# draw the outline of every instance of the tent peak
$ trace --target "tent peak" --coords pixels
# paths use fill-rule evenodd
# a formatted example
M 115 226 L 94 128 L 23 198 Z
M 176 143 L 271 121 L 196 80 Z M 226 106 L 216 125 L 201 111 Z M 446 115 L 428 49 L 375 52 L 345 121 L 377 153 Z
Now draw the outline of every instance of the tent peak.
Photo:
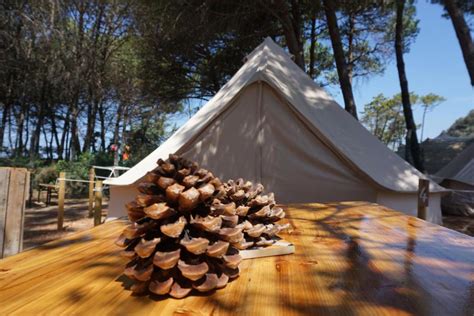
M 199 135 L 205 131 L 218 118 L 235 103 L 241 91 L 255 82 L 264 81 L 279 95 L 294 115 L 292 118 L 300 119 L 315 137 L 321 141 L 356 173 L 370 180 L 373 185 L 394 192 L 416 193 L 418 188 L 418 178 L 423 175 L 391 151 L 372 135 L 341 107 L 299 67 L 291 59 L 290 55 L 270 38 L 266 38 L 248 57 L 247 61 L 227 83 L 217 92 L 215 96 L 158 148 L 130 170 L 114 180 L 109 180 L 107 184 L 118 185 L 129 185 L 135 183 L 149 171 L 155 168 L 158 158 L 166 158 L 169 153 L 175 153 L 190 147 Z M 432 192 L 445 191 L 433 183 Z
M 271 53 L 275 54 L 282 54 L 282 53 L 290 60 L 292 60 L 291 55 L 286 51 L 279 45 L 270 37 L 266 37 L 253 51 L 246 56 L 245 61 L 249 61 L 257 56 L 261 56 L 263 57 L 267 56 Z

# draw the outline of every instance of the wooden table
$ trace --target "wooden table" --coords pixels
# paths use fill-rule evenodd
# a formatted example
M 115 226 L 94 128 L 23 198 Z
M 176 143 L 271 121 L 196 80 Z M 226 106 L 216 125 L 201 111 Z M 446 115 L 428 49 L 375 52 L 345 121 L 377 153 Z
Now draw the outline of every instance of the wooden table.
M 58 187 L 58 186 L 54 184 L 39 184 L 38 187 L 38 196 L 37 201 L 40 202 L 41 200 L 41 193 L 42 191 L 46 191 L 47 192 L 46 201 L 45 205 L 50 205 L 51 203 L 51 198 L 54 191 L 57 195 Z
M 296 244 L 296 253 L 292 255 L 246 260 L 241 264 L 241 276 L 226 287 L 211 294 L 193 296 L 180 300 L 155 296 L 133 296 L 129 290 L 130 282 L 122 274 L 124 259 L 118 256 L 119 249 L 113 243 L 124 225 L 125 221 L 113 221 L 89 230 L 0 261 L 0 314 L 15 313 L 23 315 L 43 313 L 54 314 L 154 314 L 158 315 L 187 314 L 285 315 L 289 314 L 334 315 L 372 314 L 474 315 L 474 238 L 373 204 L 360 202 L 348 202 L 336 204 L 309 204 L 289 206 L 286 214 L 295 229 L 282 237 Z

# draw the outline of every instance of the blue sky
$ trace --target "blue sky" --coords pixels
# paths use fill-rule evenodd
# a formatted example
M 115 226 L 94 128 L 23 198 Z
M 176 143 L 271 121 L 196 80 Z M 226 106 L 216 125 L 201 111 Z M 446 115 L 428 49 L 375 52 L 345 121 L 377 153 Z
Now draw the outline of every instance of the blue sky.
M 441 6 L 431 4 L 422 0 L 417 3 L 417 16 L 419 20 L 420 31 L 408 54 L 405 55 L 405 62 L 410 91 L 420 94 L 434 93 L 445 97 L 446 101 L 440 105 L 427 115 L 425 126 L 424 138 L 428 137 L 433 138 L 439 135 L 441 131 L 445 130 L 458 118 L 466 115 L 474 106 L 474 90 L 470 85 L 470 81 L 458 42 L 450 19 L 441 18 L 443 11 Z M 394 60 L 388 65 L 384 75 L 373 77 L 363 82 L 356 82 L 353 88 L 358 110 L 362 110 L 364 105 L 370 102 L 373 96 L 382 93 L 386 96 L 391 96 L 400 92 L 398 77 L 395 61 Z M 329 91 L 339 103 L 343 104 L 342 96 L 338 87 L 330 87 Z M 415 106 L 415 119 L 417 124 L 421 123 L 421 110 Z
M 424 133 L 424 139 L 437 137 L 442 131 L 447 129 L 455 120 L 467 114 L 474 106 L 474 90 L 471 86 L 460 48 L 450 19 L 442 18 L 443 11 L 441 6 L 431 4 L 424 0 L 420 0 L 417 4 L 417 16 L 419 20 L 420 31 L 415 41 L 411 46 L 409 53 L 405 54 L 405 63 L 410 91 L 414 92 L 419 95 L 434 93 L 442 96 L 447 100 L 427 115 Z M 371 101 L 373 97 L 381 93 L 388 97 L 392 96 L 400 92 L 399 80 L 394 57 L 383 74 L 359 81 L 354 82 L 354 95 L 359 114 L 366 103 Z M 343 105 L 343 99 L 338 85 L 325 87 L 339 104 Z M 171 124 L 175 123 L 178 127 L 187 120 L 187 115 L 176 115 L 171 120 Z M 416 123 L 420 125 L 422 112 L 420 107 L 415 106 L 414 111 Z M 193 100 L 192 106 L 202 106 L 205 102 L 197 102 Z

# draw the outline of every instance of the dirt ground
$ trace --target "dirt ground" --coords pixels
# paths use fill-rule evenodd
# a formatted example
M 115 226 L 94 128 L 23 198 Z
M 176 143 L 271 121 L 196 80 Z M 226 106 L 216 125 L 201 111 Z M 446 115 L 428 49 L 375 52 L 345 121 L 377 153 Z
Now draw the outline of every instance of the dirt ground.
M 26 209 L 23 248 L 25 250 L 65 236 L 69 234 L 87 229 L 93 227 L 93 219 L 88 217 L 88 203 L 87 199 L 66 199 L 65 203 L 64 226 L 64 230 L 60 232 L 57 231 L 57 201 L 53 198 L 52 205 L 46 206 L 42 203 L 33 203 L 33 207 Z M 443 216 L 443 226 L 474 237 L 474 218 L 461 217 L 457 216 Z M 107 213 L 108 200 L 104 197 L 102 218 L 104 221 Z
M 46 206 L 42 203 L 33 202 L 32 207 L 25 210 L 25 221 L 23 243 L 23 249 L 26 250 L 42 244 L 65 236 L 69 234 L 87 229 L 93 227 L 93 218 L 88 217 L 88 199 L 66 199 L 64 209 L 64 220 L 63 231 L 57 231 L 57 211 L 58 209 L 57 202 L 54 198 L 50 206 Z M 102 221 L 106 217 L 108 200 L 104 198 L 103 202 Z

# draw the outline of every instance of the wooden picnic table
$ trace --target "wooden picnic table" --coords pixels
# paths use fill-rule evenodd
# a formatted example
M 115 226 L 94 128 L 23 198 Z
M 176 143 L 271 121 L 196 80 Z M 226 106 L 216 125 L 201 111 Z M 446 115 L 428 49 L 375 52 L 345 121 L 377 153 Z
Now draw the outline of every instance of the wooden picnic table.
M 46 205 L 50 205 L 51 203 L 51 199 L 53 192 L 56 193 L 57 193 L 58 189 L 58 185 L 54 184 L 44 184 L 42 183 L 38 185 L 38 194 L 37 201 L 40 202 L 41 200 L 41 193 L 42 191 L 46 191 L 47 192 L 46 199 Z
M 113 242 L 127 223 L 123 220 L 111 221 L 94 228 L 13 256 L 0 261 L 0 315 L 15 313 L 23 315 L 43 313 L 50 314 L 154 314 L 158 315 L 185 314 L 287 315 L 292 314 L 324 315 L 363 314 L 474 315 L 474 238 L 370 203 L 360 202 L 291 205 L 287 207 L 287 216 L 294 229 L 281 237 L 295 244 L 296 254 L 247 260 L 241 262 L 241 276 L 222 289 L 210 294 L 195 294 L 182 300 L 156 296 L 133 296 L 129 289 L 131 283 L 122 273 L 125 262 L 118 254 L 120 250 Z

